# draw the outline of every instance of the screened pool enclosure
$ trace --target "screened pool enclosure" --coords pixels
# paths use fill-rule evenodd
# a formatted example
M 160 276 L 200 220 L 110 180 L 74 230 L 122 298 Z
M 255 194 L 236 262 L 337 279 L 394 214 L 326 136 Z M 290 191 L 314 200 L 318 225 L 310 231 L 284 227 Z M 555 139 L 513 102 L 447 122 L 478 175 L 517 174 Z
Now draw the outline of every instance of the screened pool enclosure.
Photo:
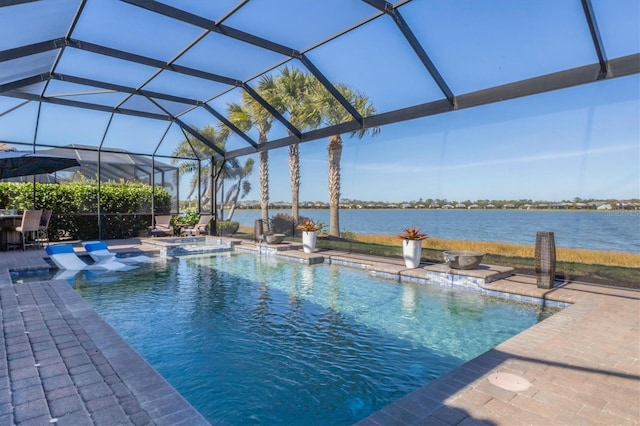
M 265 173 L 257 163 L 270 151 L 345 134 L 362 133 L 406 121 L 638 74 L 640 70 L 638 7 L 637 0 L 581 0 L 491 1 L 472 8 L 467 1 L 301 0 L 222 0 L 211 2 L 196 0 L 11 0 L 0 2 L 0 141 L 22 150 L 48 150 L 93 158 L 81 165 L 85 176 L 101 181 L 124 179 L 164 188 L 172 195 L 171 213 L 179 213 L 188 198 L 199 212 L 212 212 L 231 195 L 223 192 L 246 183 L 247 175 Z M 135 157 L 139 166 L 126 167 L 124 156 Z M 251 157 L 257 164 L 253 169 L 245 162 Z M 303 79 L 303 89 L 291 87 Z M 330 105 L 332 113 L 326 113 L 321 105 Z

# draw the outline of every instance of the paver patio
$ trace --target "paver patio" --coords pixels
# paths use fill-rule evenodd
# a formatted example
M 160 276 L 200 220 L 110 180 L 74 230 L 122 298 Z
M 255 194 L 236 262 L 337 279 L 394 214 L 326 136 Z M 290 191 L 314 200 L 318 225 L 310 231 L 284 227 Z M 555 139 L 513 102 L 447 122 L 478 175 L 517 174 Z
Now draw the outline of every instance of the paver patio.
M 0 425 L 153 425 L 204 425 L 209 423 L 157 373 L 108 325 L 87 304 L 65 281 L 48 281 L 12 285 L 8 269 L 24 268 L 35 269 L 47 267 L 42 250 L 0 252 Z
M 450 373 L 362 420 L 361 425 L 583 424 L 640 424 L 640 292 L 570 282 L 551 290 L 536 289 L 534 278 L 515 275 L 484 285 L 489 289 L 572 303 L 569 307 L 503 343 Z M 89 306 L 65 281 L 50 281 L 13 285 L 8 270 L 48 267 L 42 250 L 0 252 L 0 307 L 1 311 L 0 380 L 0 425 L 167 424 L 197 425 L 208 423 L 122 339 Z M 384 259 L 329 251 L 306 256 L 295 250 L 291 254 L 300 259 L 322 256 L 327 261 L 349 258 L 363 266 L 409 276 L 417 272 L 406 269 L 399 259 Z M 139 248 L 139 240 L 108 242 L 111 248 Z

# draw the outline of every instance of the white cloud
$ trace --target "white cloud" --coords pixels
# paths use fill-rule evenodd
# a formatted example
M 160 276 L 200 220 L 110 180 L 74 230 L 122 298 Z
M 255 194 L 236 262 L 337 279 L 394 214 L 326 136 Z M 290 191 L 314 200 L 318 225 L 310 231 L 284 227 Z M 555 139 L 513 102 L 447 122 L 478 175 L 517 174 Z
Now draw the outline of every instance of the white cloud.
M 355 171 L 362 172 L 374 172 L 378 174 L 401 174 L 405 175 L 408 173 L 432 173 L 437 170 L 456 170 L 499 165 L 503 164 L 526 163 L 532 163 L 553 160 L 565 160 L 569 158 L 578 158 L 586 156 L 594 156 L 619 152 L 632 151 L 638 151 L 640 146 L 636 144 L 623 145 L 567 152 L 557 152 L 518 157 L 491 159 L 473 162 L 436 166 L 421 166 L 414 163 L 395 162 L 393 163 L 373 163 L 355 164 L 353 163 L 343 164 L 343 168 L 354 168 Z

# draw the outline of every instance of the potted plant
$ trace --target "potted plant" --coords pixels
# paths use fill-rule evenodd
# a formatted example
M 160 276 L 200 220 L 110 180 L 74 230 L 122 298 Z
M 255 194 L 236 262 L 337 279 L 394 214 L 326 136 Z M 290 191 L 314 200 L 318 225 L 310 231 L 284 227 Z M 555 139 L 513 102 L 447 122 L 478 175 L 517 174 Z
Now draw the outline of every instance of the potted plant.
M 307 219 L 297 226 L 298 230 L 302 231 L 303 252 L 308 253 L 312 253 L 315 249 L 317 237 L 317 233 L 322 227 L 322 225 L 315 223 L 312 219 Z
M 397 235 L 397 237 L 403 241 L 403 256 L 405 264 L 408 268 L 416 268 L 419 266 L 422 252 L 422 240 L 427 238 L 427 234 L 420 231 L 416 226 L 412 228 L 406 228 L 403 233 Z

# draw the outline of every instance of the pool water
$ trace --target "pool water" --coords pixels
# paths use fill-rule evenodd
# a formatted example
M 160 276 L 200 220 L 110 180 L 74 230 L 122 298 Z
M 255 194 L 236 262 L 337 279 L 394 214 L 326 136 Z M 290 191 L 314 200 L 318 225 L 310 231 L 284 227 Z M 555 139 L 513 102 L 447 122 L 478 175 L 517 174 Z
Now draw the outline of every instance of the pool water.
M 366 271 L 326 264 L 310 265 L 278 260 L 273 257 L 230 253 L 204 257 L 184 257 L 122 273 L 77 275 L 73 286 L 104 318 L 197 409 L 212 423 L 245 424 L 351 424 L 444 374 L 552 314 L 555 310 L 432 285 L 400 283 L 370 276 Z

